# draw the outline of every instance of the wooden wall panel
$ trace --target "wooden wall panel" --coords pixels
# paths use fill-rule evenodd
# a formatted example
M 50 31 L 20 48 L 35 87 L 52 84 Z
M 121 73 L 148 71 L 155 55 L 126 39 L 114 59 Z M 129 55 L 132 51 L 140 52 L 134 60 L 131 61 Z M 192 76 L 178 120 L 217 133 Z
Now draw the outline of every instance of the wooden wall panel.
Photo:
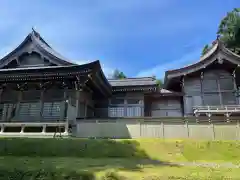
M 151 116 L 156 117 L 162 117 L 166 116 L 173 117 L 181 117 L 182 115 L 182 110 L 181 99 L 178 97 L 163 97 L 162 99 L 156 100 L 152 102 L 151 111 Z
M 206 70 L 203 74 L 202 78 L 201 75 L 194 77 L 184 77 L 184 82 L 183 91 L 185 94 L 183 98 L 184 104 L 184 114 L 187 115 L 193 115 L 193 107 L 195 106 L 208 105 L 232 105 L 237 104 L 237 99 L 234 93 L 235 91 L 235 86 L 234 84 L 235 82 L 233 78 L 232 74 L 224 70 Z

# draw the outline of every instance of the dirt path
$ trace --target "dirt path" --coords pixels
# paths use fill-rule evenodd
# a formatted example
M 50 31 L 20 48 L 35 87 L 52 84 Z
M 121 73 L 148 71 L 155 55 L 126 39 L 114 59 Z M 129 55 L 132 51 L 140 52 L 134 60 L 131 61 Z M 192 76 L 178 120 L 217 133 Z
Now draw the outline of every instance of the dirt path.
M 202 167 L 217 168 L 240 168 L 240 164 L 236 165 L 238 164 L 228 163 L 220 163 L 204 162 L 176 162 L 171 164 L 175 165 L 184 166 L 198 167 Z

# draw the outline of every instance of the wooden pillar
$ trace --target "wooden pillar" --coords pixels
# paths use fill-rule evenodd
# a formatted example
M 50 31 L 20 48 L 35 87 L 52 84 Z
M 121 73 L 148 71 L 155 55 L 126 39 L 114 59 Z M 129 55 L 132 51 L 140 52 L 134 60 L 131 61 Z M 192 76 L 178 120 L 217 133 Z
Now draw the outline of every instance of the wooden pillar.
M 76 118 L 79 117 L 80 113 L 80 90 L 76 90 L 76 116 L 75 114 Z
M 124 117 L 128 117 L 127 110 L 128 106 L 127 101 L 127 97 L 125 97 L 124 100 L 124 106 L 123 104 L 124 108 Z
M 185 101 L 185 96 L 184 94 L 182 101 L 183 99 L 182 103 L 183 101 L 182 106 L 182 111 L 184 117 L 185 115 L 185 105 L 186 101 L 185 103 L 186 99 Z M 184 82 L 185 84 L 184 75 L 182 78 L 182 85 L 181 83 L 182 87 L 181 91 L 184 93 Z
M 201 72 L 200 83 L 201 88 L 200 86 L 201 90 L 201 96 L 202 102 L 201 102 L 203 106 L 204 104 L 204 95 L 203 86 L 204 74 L 205 73 Z
M 84 114 L 84 118 L 86 119 L 87 118 L 88 104 L 86 100 L 84 100 L 84 108 L 85 106 L 84 111 L 85 109 Z
M 217 79 L 217 85 L 219 98 L 220 101 L 220 105 L 223 105 L 223 101 L 222 96 L 220 84 L 220 79 Z
M 164 126 L 164 122 L 162 120 L 161 122 L 162 134 L 162 138 L 165 138 Z
M 17 116 L 19 118 L 20 113 L 19 115 L 20 110 L 20 106 L 22 99 L 23 91 L 22 87 L 18 93 L 18 100 L 16 104 L 16 112 L 15 113 Z M 13 106 L 13 108 L 14 108 L 14 107 Z M 9 117 L 8 116 L 8 118 L 9 118 Z
M 80 81 L 80 77 L 78 76 L 76 76 L 75 86 L 76 94 L 76 110 L 75 114 L 76 112 L 75 117 L 75 122 L 77 117 L 78 118 L 80 115 L 80 97 L 82 89 L 82 86 Z
M 65 121 L 64 133 L 68 133 L 69 125 L 68 117 L 67 117 L 68 101 L 68 88 L 66 87 L 65 86 L 64 91 L 63 101 L 62 101 L 60 110 L 61 112 L 60 119 L 61 121 Z
M 235 75 L 236 68 L 235 68 L 232 74 L 233 75 L 233 79 L 234 91 L 237 92 L 238 92 L 238 89 L 236 83 L 236 73 Z M 240 104 L 240 99 L 238 94 L 236 97 L 236 104 Z
M 1 103 L 2 104 L 1 100 L 2 98 L 3 88 L 1 88 L 0 91 L 0 105 Z M 1 105 L 2 107 L 2 114 L 0 118 L 0 120 L 3 120 L 3 112 L 4 108 L 3 110 L 4 106 L 2 105 Z
M 43 113 L 44 107 L 45 98 L 45 94 L 47 90 L 50 86 L 52 83 L 51 81 L 46 81 L 48 82 L 40 83 L 41 96 L 40 94 L 40 108 L 39 117 L 40 121 L 44 119 Z
M 65 120 L 66 112 L 67 104 L 66 100 L 67 102 L 67 88 L 64 88 L 63 99 L 62 103 L 61 101 L 60 114 L 60 118 L 61 122 L 63 120 Z
M 41 88 L 40 102 L 40 107 L 39 116 L 39 120 L 42 121 L 43 119 L 43 114 L 44 100 L 44 94 L 45 88 Z
M 1 102 L 3 90 L 2 87 L 0 90 L 0 104 Z

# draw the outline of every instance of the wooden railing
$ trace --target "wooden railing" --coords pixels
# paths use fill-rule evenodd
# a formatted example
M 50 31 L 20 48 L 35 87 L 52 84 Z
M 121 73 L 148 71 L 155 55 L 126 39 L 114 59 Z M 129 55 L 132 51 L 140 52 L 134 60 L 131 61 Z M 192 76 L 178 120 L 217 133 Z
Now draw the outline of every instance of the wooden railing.
M 41 106 L 40 102 L 36 101 L 37 102 L 31 102 L 11 103 L 6 103 L 0 104 L 0 122 L 56 122 L 60 120 L 65 120 L 66 118 L 66 113 L 67 109 L 63 109 L 66 107 L 62 106 L 62 102 L 44 102 Z
M 198 114 L 205 113 L 217 114 L 232 113 L 240 113 L 240 105 L 224 105 L 220 106 L 197 106 L 193 107 L 194 113 L 195 114 L 200 113 Z
M 176 123 L 187 123 L 185 122 L 194 123 L 199 123 L 197 124 L 206 123 L 215 123 L 213 122 L 219 123 L 223 122 L 230 123 L 235 123 L 240 121 L 240 116 L 232 116 L 229 118 L 224 117 L 226 116 L 212 116 L 210 119 L 206 116 L 201 116 L 197 117 L 193 116 L 187 117 L 145 117 L 141 116 L 143 117 L 113 117 L 95 118 L 97 117 L 89 118 L 79 118 L 78 117 L 77 122 L 122 122 L 126 121 L 133 122 L 157 122 Z
M 69 126 L 67 122 L 44 123 L 32 122 L 23 122 L 19 123 L 15 122 L 8 123 L 4 122 L 5 123 L 0 123 L 0 136 L 9 137 L 21 137 L 28 136 L 37 137 L 48 136 L 52 137 L 57 136 L 68 136 L 69 132 Z

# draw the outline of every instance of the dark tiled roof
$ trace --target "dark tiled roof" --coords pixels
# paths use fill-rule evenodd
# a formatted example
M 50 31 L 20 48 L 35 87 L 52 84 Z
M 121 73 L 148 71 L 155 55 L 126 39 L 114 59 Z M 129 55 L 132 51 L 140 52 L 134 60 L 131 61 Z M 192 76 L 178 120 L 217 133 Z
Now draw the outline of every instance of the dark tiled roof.
M 32 39 L 36 44 L 37 45 L 48 53 L 52 55 L 58 59 L 59 60 L 63 62 L 63 63 L 67 63 L 68 65 L 71 64 L 75 64 L 73 63 L 68 59 L 64 57 L 53 49 L 53 48 L 50 47 L 40 35 L 40 34 L 35 31 L 33 31 L 31 35 Z
M 116 87 L 133 86 L 149 86 L 156 85 L 156 80 L 154 78 L 150 77 L 145 77 L 141 78 L 134 78 L 118 79 L 109 79 L 110 84 L 114 87 L 114 86 Z
M 73 63 L 69 60 L 61 55 L 48 45 L 44 39 L 40 36 L 41 35 L 34 30 L 32 32 L 28 34 L 28 35 L 20 45 L 11 52 L 5 56 L 0 60 L 0 68 L 1 68 L 7 64 L 13 59 L 9 59 L 9 57 L 10 57 L 19 50 L 27 43 L 30 41 L 32 41 L 38 49 L 49 56 L 53 57 L 49 59 L 51 59 L 55 63 L 59 65 L 78 65 L 74 63 Z
M 165 74 L 164 87 L 167 88 L 169 87 L 170 82 L 173 83 L 179 82 L 180 78 L 183 76 L 199 71 L 214 63 L 215 61 L 219 60 L 224 59 L 224 61 L 227 61 L 233 64 L 238 65 L 240 64 L 240 56 L 238 55 L 226 48 L 221 40 L 217 39 L 210 50 L 204 55 L 200 58 L 200 61 L 198 61 L 195 63 L 178 69 L 170 70 L 166 71 Z M 172 81 L 175 77 L 176 81 Z M 226 58 L 226 56 L 228 57 L 230 58 Z
M 175 74 L 177 73 L 181 73 L 188 74 L 192 72 L 194 72 L 202 68 L 204 68 L 210 64 L 214 61 L 217 59 L 213 59 L 209 58 L 215 53 L 219 53 L 221 51 L 225 53 L 226 54 L 233 56 L 234 58 L 234 60 L 232 60 L 233 58 L 225 59 L 233 63 L 239 64 L 240 60 L 240 56 L 231 51 L 224 46 L 223 42 L 219 41 L 221 40 L 216 40 L 216 41 L 210 50 L 204 55 L 200 58 L 200 61 L 198 61 L 193 64 L 177 69 L 171 70 L 166 71 L 166 74 L 169 75 Z

